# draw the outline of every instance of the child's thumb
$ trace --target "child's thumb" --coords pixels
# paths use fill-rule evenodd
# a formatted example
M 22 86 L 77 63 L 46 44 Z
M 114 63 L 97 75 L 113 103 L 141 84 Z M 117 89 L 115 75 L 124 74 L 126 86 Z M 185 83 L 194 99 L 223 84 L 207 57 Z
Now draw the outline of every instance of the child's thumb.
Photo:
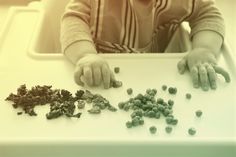
M 184 74 L 185 70 L 186 72 L 187 66 L 187 61 L 185 56 L 184 58 L 179 61 L 177 65 L 178 70 L 180 74 Z

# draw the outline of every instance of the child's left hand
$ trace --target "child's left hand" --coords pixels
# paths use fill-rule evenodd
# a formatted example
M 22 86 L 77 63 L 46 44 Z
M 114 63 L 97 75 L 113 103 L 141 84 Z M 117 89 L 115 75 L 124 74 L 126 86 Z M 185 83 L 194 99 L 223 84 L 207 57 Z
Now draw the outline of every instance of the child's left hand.
M 180 74 L 184 74 L 187 68 L 190 72 L 194 88 L 198 88 L 200 85 L 204 91 L 207 91 L 210 86 L 212 90 L 217 88 L 216 81 L 217 77 L 216 75 L 217 73 L 222 75 L 227 83 L 230 82 L 230 78 L 229 73 L 222 68 L 218 66 L 217 67 L 217 63 L 216 58 L 212 52 L 209 52 L 209 50 L 205 48 L 196 48 L 192 50 L 180 61 L 179 61 L 177 66 Z

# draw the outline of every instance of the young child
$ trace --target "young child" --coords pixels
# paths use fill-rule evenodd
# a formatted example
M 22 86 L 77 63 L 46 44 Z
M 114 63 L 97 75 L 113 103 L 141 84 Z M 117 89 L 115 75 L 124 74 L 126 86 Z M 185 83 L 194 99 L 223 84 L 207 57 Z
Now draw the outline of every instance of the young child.
M 182 74 L 188 69 L 191 75 L 193 85 L 196 89 L 201 86 L 203 90 L 213 89 L 217 88 L 216 81 L 217 77 L 216 74 L 219 73 L 225 78 L 226 82 L 230 82 L 229 74 L 223 69 L 217 65 L 217 57 L 220 53 L 220 49 L 224 39 L 225 29 L 223 19 L 219 11 L 216 7 L 213 0 L 71 0 L 68 5 L 62 18 L 61 31 L 61 37 L 62 51 L 68 59 L 76 65 L 74 75 L 76 84 L 83 86 L 85 82 L 89 86 L 97 86 L 103 83 L 105 88 L 109 88 L 110 82 L 115 79 L 113 73 L 110 69 L 107 61 L 96 53 L 118 53 L 147 52 L 163 52 L 175 32 L 182 22 L 186 21 L 190 24 L 191 31 L 190 35 L 192 44 L 192 48 L 189 52 L 178 64 L 178 71 Z M 85 78 L 83 83 L 81 79 L 82 75 Z

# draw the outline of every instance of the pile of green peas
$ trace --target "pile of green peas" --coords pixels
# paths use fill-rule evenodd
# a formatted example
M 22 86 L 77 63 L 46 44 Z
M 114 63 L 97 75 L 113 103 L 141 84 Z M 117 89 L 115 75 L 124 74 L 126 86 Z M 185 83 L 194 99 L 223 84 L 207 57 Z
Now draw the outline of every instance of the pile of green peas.
M 173 110 L 174 102 L 173 100 L 168 100 L 167 103 L 164 99 L 160 98 L 156 98 L 157 90 L 148 88 L 145 93 L 144 95 L 140 93 L 133 98 L 131 98 L 127 101 L 121 102 L 118 105 L 119 109 L 126 111 L 132 111 L 130 117 L 131 115 L 131 120 L 126 122 L 126 128 L 130 128 L 142 125 L 144 124 L 144 117 L 149 118 L 159 119 L 163 116 L 166 120 L 166 123 L 170 125 L 177 125 L 178 121 L 179 120 L 175 118 L 173 114 Z M 134 91 L 130 88 L 127 89 L 127 94 L 131 95 L 131 90 L 132 92 Z

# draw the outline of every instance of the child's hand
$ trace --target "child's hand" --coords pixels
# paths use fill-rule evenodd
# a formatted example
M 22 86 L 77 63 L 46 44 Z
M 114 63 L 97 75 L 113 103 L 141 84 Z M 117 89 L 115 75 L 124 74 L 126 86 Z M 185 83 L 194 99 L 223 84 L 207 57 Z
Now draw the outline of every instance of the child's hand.
M 201 86 L 203 90 L 207 91 L 210 86 L 213 90 L 217 88 L 216 81 L 217 78 L 216 73 L 220 74 L 224 77 L 226 82 L 230 82 L 230 77 L 227 71 L 226 71 L 222 68 L 218 66 L 217 67 L 217 62 L 215 57 L 208 49 L 202 48 L 197 48 L 199 49 L 194 49 L 189 52 L 178 64 L 178 69 L 180 74 L 183 74 L 187 68 L 189 69 L 192 79 L 193 85 L 196 89 L 200 86 Z
M 96 54 L 87 54 L 77 61 L 75 69 L 74 76 L 75 82 L 79 85 L 83 86 L 84 84 L 85 83 L 89 86 L 98 86 L 102 83 L 104 84 L 104 88 L 108 89 L 110 86 L 110 82 L 114 80 L 115 80 L 113 72 L 110 69 L 108 64 L 105 59 L 104 59 Z M 81 79 L 82 75 L 84 78 L 84 83 Z

